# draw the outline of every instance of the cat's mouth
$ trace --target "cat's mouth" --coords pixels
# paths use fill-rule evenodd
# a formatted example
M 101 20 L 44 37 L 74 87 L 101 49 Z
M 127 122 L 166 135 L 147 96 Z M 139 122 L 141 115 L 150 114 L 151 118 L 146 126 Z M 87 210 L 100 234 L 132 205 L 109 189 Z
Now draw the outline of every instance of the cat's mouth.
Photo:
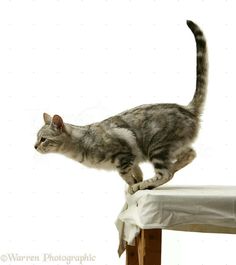
M 40 146 L 36 144 L 34 147 L 36 151 L 37 151 L 42 154 L 45 154 L 46 152 L 44 149 L 40 148 Z

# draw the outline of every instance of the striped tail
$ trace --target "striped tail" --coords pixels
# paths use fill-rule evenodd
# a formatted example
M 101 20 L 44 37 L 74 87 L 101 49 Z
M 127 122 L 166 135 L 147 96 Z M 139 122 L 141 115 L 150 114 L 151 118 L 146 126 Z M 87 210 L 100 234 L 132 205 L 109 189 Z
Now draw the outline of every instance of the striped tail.
M 188 20 L 187 23 L 188 27 L 190 28 L 194 35 L 196 43 L 197 53 L 197 59 L 196 80 L 196 88 L 194 96 L 192 100 L 188 106 L 192 112 L 196 114 L 197 115 L 201 114 L 204 103 L 205 102 L 207 86 L 208 68 L 207 50 L 207 46 L 205 38 L 203 33 L 199 27 L 191 21 Z

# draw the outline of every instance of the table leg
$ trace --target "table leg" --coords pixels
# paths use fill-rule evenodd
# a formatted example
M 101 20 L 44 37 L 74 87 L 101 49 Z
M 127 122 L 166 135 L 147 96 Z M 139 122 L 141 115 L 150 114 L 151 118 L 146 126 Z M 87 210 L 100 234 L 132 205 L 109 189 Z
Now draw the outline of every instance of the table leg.
M 135 246 L 131 246 L 127 245 L 126 248 L 126 265 L 139 265 L 138 256 L 138 250 L 137 239 L 136 242 Z
M 160 229 L 148 229 L 144 230 L 141 230 L 141 232 L 138 238 L 138 251 L 139 263 L 136 264 L 143 265 L 161 265 L 161 250 L 162 234 L 162 230 Z
M 137 237 L 135 241 L 135 246 L 131 246 L 127 245 L 126 248 L 126 265 L 161 265 L 161 252 L 162 234 L 162 230 L 160 229 L 144 229 L 146 230 L 141 230 L 140 234 Z

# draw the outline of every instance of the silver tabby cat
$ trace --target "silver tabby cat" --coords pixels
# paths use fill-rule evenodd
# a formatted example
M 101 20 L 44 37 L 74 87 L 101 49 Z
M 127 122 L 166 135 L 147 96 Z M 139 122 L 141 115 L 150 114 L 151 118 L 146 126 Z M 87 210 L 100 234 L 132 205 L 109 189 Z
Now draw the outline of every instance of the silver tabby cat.
M 44 112 L 44 126 L 39 130 L 35 147 L 40 153 L 46 153 L 53 152 L 62 154 L 90 167 L 106 169 L 117 169 L 120 175 L 129 185 L 129 193 L 134 193 L 138 190 L 151 189 L 159 186 L 171 180 L 175 172 L 190 163 L 195 157 L 195 151 L 190 147 L 196 137 L 199 129 L 199 117 L 201 113 L 206 94 L 207 80 L 207 49 L 205 37 L 199 27 L 191 21 L 187 21 L 188 26 L 194 34 L 197 50 L 196 90 L 193 99 L 187 106 L 183 106 L 175 104 L 163 104 L 143 105 L 126 111 L 100 122 L 84 126 L 77 126 L 65 123 L 59 115 L 50 116 Z M 143 180 L 142 172 L 138 164 L 144 161 L 149 161 L 154 165 L 155 175 L 152 179 Z

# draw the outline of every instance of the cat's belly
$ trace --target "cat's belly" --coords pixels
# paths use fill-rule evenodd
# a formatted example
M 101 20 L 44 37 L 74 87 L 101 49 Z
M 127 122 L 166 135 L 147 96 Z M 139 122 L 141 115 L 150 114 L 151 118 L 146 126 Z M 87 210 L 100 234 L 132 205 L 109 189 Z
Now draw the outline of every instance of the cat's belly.
M 82 164 L 87 167 L 98 169 L 111 170 L 115 170 L 116 168 L 115 163 L 111 163 L 113 162 L 109 159 L 100 161 L 98 159 L 92 158 L 90 157 L 86 158 L 80 154 L 74 154 L 68 153 L 67 156 L 72 159 Z
M 80 163 L 86 166 L 87 167 L 98 169 L 110 170 L 114 170 L 116 169 L 115 164 L 110 161 L 102 161 L 100 162 L 88 160 L 80 161 Z

